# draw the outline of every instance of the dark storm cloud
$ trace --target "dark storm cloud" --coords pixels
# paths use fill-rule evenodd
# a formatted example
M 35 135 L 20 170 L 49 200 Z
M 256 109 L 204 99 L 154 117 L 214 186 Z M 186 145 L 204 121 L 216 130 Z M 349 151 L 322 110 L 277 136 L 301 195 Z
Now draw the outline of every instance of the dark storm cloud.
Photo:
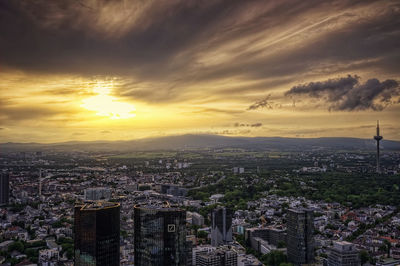
M 62 114 L 68 114 L 72 110 L 65 111 L 67 110 L 62 110 L 55 108 L 44 107 L 31 104 L 21 106 L 16 104 L 12 101 L 8 99 L 0 99 L 0 122 L 5 123 L 9 123 L 13 124 L 13 123 L 25 120 L 37 120 L 43 121 L 44 119 L 48 119 L 56 116 Z
M 0 121 L 16 122 L 22 120 L 41 120 L 46 117 L 50 117 L 54 116 L 58 114 L 65 114 L 60 110 L 56 110 L 47 108 L 43 108 L 35 106 L 9 106 L 5 107 L 0 107 Z
M 167 71 L 171 67 L 175 68 L 174 64 L 186 64 L 185 59 L 181 62 L 174 61 L 174 56 L 199 41 L 199 37 L 208 29 L 212 29 L 214 23 L 230 9 L 222 1 L 204 2 L 172 1 L 151 3 L 144 1 L 53 1 L 23 1 L 16 1 L 2 2 L 0 12 L 1 50 L 10 52 L 3 55 L 3 59 L 8 66 L 38 71 L 51 72 L 57 71 L 96 74 L 128 74 L 135 70 L 145 76 L 154 74 L 147 73 L 149 66 L 157 65 L 157 72 Z M 130 16 L 137 16 L 137 20 L 121 34 L 117 29 L 125 25 Z M 126 20 L 122 20 L 113 27 L 113 16 L 120 17 L 126 16 Z M 140 5 L 150 5 L 143 10 L 144 14 L 134 14 Z M 240 1 L 232 1 L 231 9 L 238 5 Z
M 320 98 L 327 102 L 330 110 L 350 111 L 371 109 L 377 111 L 382 110 L 387 106 L 398 102 L 397 96 L 400 96 L 400 88 L 397 81 L 389 79 L 381 82 L 375 78 L 367 80 L 364 84 L 360 84 L 358 76 L 354 76 L 348 75 L 347 77 L 336 79 L 331 79 L 320 82 L 311 82 L 307 84 L 299 85 L 293 87 L 284 94 L 287 96 L 308 96 L 314 98 Z
M 255 123 L 250 125 L 252 127 L 261 127 L 262 125 L 262 123 Z
M 261 127 L 262 125 L 262 123 L 256 123 L 250 124 L 246 123 L 248 124 L 242 123 L 234 123 L 234 127 Z
M 270 99 L 271 95 L 268 95 L 263 99 L 259 101 L 256 102 L 248 107 L 247 110 L 255 110 L 261 108 L 273 109 L 273 106 L 269 99 Z
M 164 1 L 100 1 L 71 1 L 67 0 L 53 1 L 36 0 L 0 1 L 0 36 L 1 66 L 43 73 L 61 73 L 85 75 L 117 75 L 133 80 L 118 88 L 119 95 L 152 102 L 166 102 L 191 98 L 191 85 L 217 81 L 224 78 L 238 77 L 242 80 L 252 81 L 272 78 L 289 83 L 305 77 L 366 69 L 377 69 L 396 76 L 400 67 L 400 3 L 393 1 L 382 2 L 370 1 L 302 1 L 298 0 L 280 1 L 188 1 L 184 0 Z M 235 88 L 234 91 L 268 91 L 271 87 L 284 85 L 271 81 L 262 86 L 245 85 L 241 88 Z M 213 59 L 212 51 L 218 51 L 226 56 L 223 62 L 209 65 L 203 62 Z M 310 22 L 302 27 L 297 27 L 305 18 L 310 18 Z M 253 109 L 267 106 L 267 102 L 260 101 Z M 373 14 L 356 13 L 362 7 L 364 12 L 371 10 Z M 240 42 L 231 49 L 223 45 Z M 222 88 L 215 92 L 222 96 L 225 92 Z M 340 25 L 347 20 L 351 22 Z M 309 36 L 314 36 L 311 42 Z
M 239 110 L 228 109 L 210 108 L 199 108 L 192 111 L 184 112 L 181 113 L 198 113 L 214 115 L 217 114 L 221 114 L 234 115 L 243 113 L 245 111 Z

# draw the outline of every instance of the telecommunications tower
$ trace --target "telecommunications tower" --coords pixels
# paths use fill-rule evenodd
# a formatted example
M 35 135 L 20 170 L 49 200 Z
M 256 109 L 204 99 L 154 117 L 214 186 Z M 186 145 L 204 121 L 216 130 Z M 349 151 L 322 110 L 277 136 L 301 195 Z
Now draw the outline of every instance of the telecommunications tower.
M 374 136 L 374 140 L 375 139 L 377 143 L 377 147 L 376 168 L 377 173 L 380 173 L 380 144 L 379 146 L 380 141 L 384 138 L 380 135 L 379 124 L 379 120 L 377 121 L 376 136 Z

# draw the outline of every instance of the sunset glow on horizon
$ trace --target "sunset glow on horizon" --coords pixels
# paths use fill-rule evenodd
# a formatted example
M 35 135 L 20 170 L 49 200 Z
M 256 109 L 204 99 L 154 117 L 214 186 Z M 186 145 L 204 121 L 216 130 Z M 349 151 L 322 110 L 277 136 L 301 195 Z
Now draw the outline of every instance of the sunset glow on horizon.
M 396 1 L 281 1 L 151 1 L 117 0 L 41 1 L 9 1 L 0 7 L 0 142 L 59 142 L 73 140 L 122 140 L 180 134 L 215 134 L 228 136 L 341 137 L 372 138 L 378 119 L 385 139 L 400 140 L 400 3 Z
M 131 118 L 136 116 L 133 112 L 136 110 L 133 104 L 122 102 L 110 95 L 113 89 L 114 84 L 113 81 L 104 81 L 106 82 L 97 81 L 93 90 L 96 95 L 82 100 L 82 104 L 81 106 L 91 111 L 95 111 L 96 115 L 109 117 L 111 119 L 124 119 Z

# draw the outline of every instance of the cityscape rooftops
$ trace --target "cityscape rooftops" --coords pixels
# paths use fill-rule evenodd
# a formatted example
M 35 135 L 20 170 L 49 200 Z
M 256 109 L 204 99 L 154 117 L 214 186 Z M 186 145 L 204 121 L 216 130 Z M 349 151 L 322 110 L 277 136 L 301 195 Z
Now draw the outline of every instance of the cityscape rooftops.
M 161 211 L 181 211 L 183 210 L 174 205 L 170 205 L 170 203 L 166 201 L 162 202 L 153 202 L 150 204 L 138 204 L 133 207 L 136 209 L 147 209 Z
M 334 242 L 334 246 L 333 248 L 335 249 L 343 252 L 348 251 L 355 251 L 355 247 L 354 244 L 346 241 L 336 241 Z
M 86 202 L 78 204 L 74 207 L 81 207 L 81 210 L 96 210 L 112 208 L 121 206 L 119 205 L 121 204 L 116 202 L 98 201 L 86 201 Z
M 308 211 L 312 211 L 312 209 L 306 208 L 291 208 L 288 210 L 295 213 L 299 213 L 300 214 Z

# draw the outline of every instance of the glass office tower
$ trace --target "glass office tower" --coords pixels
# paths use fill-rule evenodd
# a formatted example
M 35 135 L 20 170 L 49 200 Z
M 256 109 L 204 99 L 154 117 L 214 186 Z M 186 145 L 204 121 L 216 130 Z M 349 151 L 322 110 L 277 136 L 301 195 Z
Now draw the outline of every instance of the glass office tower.
M 233 241 L 232 234 L 232 223 L 233 211 L 224 207 L 218 207 L 212 211 L 211 216 L 211 242 L 212 246 L 225 245 Z
M 9 173 L 4 172 L 0 172 L 0 206 L 3 205 L 5 205 L 9 203 Z
M 78 266 L 105 265 L 110 266 L 119 265 L 120 261 L 119 248 L 120 250 L 120 204 L 111 202 L 92 202 L 80 204 L 75 206 L 74 219 L 74 235 L 75 265 Z
M 158 205 L 136 205 L 134 208 L 134 239 L 135 261 L 135 265 L 140 266 L 148 266 L 155 265 L 160 266 L 164 265 L 173 266 L 181 266 L 186 265 L 186 254 L 187 250 L 185 246 L 186 242 L 186 212 L 178 208 L 171 207 L 168 205 L 156 204 Z
M 314 240 L 313 236 L 314 226 L 314 219 L 312 210 L 304 209 L 289 209 L 287 216 L 287 251 L 288 261 L 295 265 L 310 264 L 314 262 Z

